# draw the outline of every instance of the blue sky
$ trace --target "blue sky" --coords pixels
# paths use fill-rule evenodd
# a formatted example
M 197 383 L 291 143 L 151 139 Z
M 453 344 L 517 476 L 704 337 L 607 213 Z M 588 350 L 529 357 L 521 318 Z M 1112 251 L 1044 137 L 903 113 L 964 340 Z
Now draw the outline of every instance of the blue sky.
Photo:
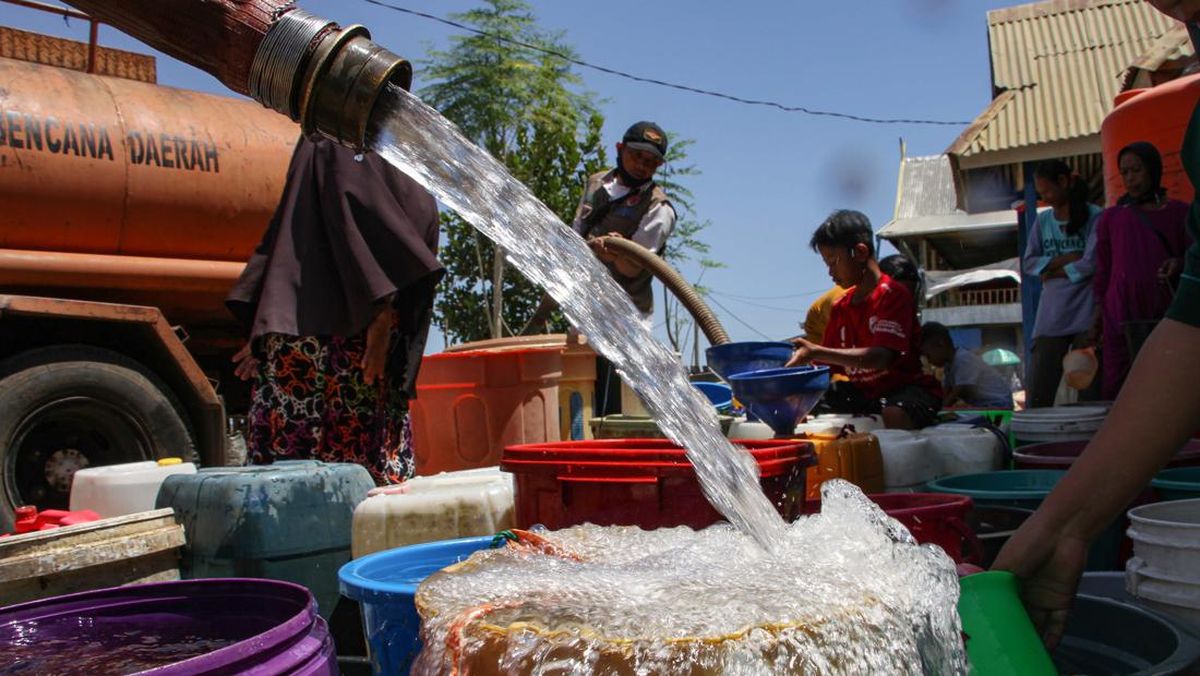
M 985 12 L 1014 3 L 990 0 L 876 0 L 872 2 L 719 2 L 610 0 L 600 4 L 558 0 L 533 1 L 535 16 L 546 29 L 561 30 L 583 60 L 627 72 L 750 98 L 876 117 L 972 120 L 991 100 Z M 712 223 L 703 236 L 726 268 L 708 272 L 702 282 L 713 290 L 714 308 L 735 341 L 795 335 L 809 303 L 831 284 L 819 257 L 806 246 L 811 232 L 833 208 L 864 210 L 878 229 L 890 219 L 894 203 L 901 138 L 911 156 L 942 152 L 964 127 L 958 126 L 872 125 L 754 107 L 630 81 L 584 68 L 584 86 L 603 100 L 606 142 L 611 146 L 632 121 L 651 118 L 678 135 L 696 140 L 689 158 L 704 173 L 690 180 L 699 217 Z M 430 46 L 444 48 L 457 29 L 355 0 L 301 0 L 300 7 L 340 22 L 366 24 L 376 41 L 418 64 Z M 14 6 L 0 4 L 0 24 L 86 40 L 86 25 Z M 160 84 L 218 93 L 230 93 L 210 75 L 157 53 Z M 401 6 L 443 16 L 479 5 L 473 0 L 387 0 Z M 99 34 L 103 45 L 144 52 L 152 51 L 106 25 Z M 441 336 L 432 336 L 429 351 L 441 350 Z M 682 272 L 693 280 L 698 271 L 685 265 Z M 422 86 L 419 64 L 414 85 Z

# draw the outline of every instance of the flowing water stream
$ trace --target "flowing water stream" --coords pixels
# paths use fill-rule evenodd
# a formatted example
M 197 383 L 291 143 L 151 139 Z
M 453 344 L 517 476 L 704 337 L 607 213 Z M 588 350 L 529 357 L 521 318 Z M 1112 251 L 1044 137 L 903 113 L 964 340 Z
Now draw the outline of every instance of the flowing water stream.
M 825 482 L 823 513 L 786 525 L 760 488 L 758 465 L 747 451 L 731 444 L 720 431 L 714 408 L 690 383 L 678 359 L 643 326 L 632 303 L 579 237 L 492 157 L 466 139 L 452 123 L 402 89 L 390 87 L 381 95 L 367 138 L 369 147 L 419 182 L 497 244 L 524 275 L 547 290 L 570 320 L 638 392 L 662 431 L 687 450 L 708 499 L 733 524 L 702 530 L 579 527 L 547 534 L 568 556 L 500 550 L 476 553 L 466 564 L 470 575 L 439 573 L 421 586 L 423 648 L 414 674 L 471 673 L 470 663 L 482 673 L 657 673 L 745 675 L 771 673 L 907 673 L 964 674 L 967 668 L 955 605 L 959 591 L 953 562 L 937 547 L 917 545 L 910 534 L 848 482 Z
M 509 261 L 534 283 L 544 288 L 559 304 L 566 317 L 617 369 L 643 400 L 666 436 L 686 449 L 709 501 L 734 525 L 770 551 L 780 539 L 786 525 L 760 488 L 758 465 L 747 451 L 731 444 L 720 431 L 715 411 L 705 396 L 691 386 L 680 361 L 643 326 L 629 298 L 579 237 L 489 154 L 464 137 L 455 125 L 403 89 L 389 85 L 378 101 L 366 136 L 371 149 L 413 178 L 504 250 Z

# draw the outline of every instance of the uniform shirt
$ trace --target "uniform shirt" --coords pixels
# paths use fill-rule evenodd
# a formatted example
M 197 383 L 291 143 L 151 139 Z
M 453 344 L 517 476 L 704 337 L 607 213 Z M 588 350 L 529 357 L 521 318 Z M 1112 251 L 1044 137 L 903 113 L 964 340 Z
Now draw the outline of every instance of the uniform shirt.
M 1013 408 L 1012 394 L 1003 377 L 979 356 L 969 350 L 957 348 L 953 359 L 945 371 L 945 387 L 947 391 L 957 386 L 969 387 L 971 391 L 961 397 L 968 405 L 980 408 L 1009 410 Z
M 848 368 L 842 369 L 848 378 L 867 398 L 876 399 L 892 393 L 911 383 L 926 386 L 922 376 L 919 355 L 919 330 L 912 296 L 906 287 L 884 273 L 878 284 L 862 302 L 853 304 L 854 288 L 850 289 L 834 304 L 822 344 L 835 349 L 884 347 L 899 354 L 888 369 Z
M 660 251 L 665 244 L 675 225 L 676 213 L 669 203 L 660 203 L 651 207 L 630 239 L 640 245 L 653 252 Z M 619 201 L 630 193 L 631 189 L 620 182 L 616 171 L 612 171 L 603 181 L 602 187 L 608 194 L 611 201 Z M 588 227 L 581 221 L 581 209 L 577 209 L 575 218 L 571 227 L 582 236 Z

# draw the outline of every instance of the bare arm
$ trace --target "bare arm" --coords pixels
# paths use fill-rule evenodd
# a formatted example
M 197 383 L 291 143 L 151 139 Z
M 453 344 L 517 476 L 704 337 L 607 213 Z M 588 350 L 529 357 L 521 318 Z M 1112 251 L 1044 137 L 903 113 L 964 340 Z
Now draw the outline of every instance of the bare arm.
M 1200 399 L 1200 328 L 1165 318 L 1148 339 L 1102 428 L 1036 513 L 1013 536 L 997 558 L 994 568 L 1010 570 L 1025 579 L 1025 602 L 1035 622 L 1043 628 L 1048 643 L 1056 643 L 1065 625 L 1066 615 L 1084 565 L 1089 543 L 1119 515 L 1197 428 Z
M 889 368 L 898 356 L 897 352 L 888 348 L 880 347 L 852 348 L 835 348 L 825 347 L 800 338 L 793 340 L 795 350 L 787 365 L 792 366 L 813 361 L 848 368 L 879 370 Z

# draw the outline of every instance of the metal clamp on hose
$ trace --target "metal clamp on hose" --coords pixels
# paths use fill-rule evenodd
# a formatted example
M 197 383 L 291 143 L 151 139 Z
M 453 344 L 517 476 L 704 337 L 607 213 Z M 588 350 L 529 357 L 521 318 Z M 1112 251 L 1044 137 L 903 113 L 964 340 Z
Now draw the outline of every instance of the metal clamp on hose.
M 252 96 L 267 106 L 299 122 L 305 134 L 319 133 L 357 150 L 364 149 L 367 122 L 375 102 L 385 86 L 391 82 L 407 90 L 411 86 L 412 68 L 409 62 L 371 41 L 367 28 L 357 25 L 340 28 L 334 23 L 297 9 L 282 15 L 268 32 L 257 52 L 252 65 L 249 86 Z

